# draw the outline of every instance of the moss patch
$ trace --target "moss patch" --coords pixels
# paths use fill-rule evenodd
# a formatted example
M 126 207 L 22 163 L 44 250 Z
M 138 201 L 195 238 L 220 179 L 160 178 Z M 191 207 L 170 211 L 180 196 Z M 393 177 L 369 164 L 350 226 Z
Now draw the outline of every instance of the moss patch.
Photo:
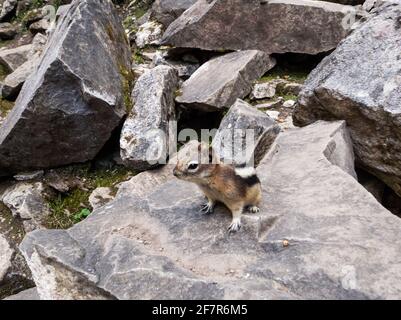
M 13 108 L 15 104 L 14 102 L 11 102 L 0 98 L 0 117 L 5 118 L 8 114 Z
M 14 41 L 10 40 L 0 40 L 0 48 L 3 48 L 7 46 Z
M 16 246 L 20 244 L 23 239 L 25 235 L 25 231 L 21 220 L 13 217 L 11 212 L 1 201 L 0 204 L 0 233 L 6 235 L 7 239 L 11 240 L 12 244 Z
M 2 81 L 6 78 L 9 73 L 8 69 L 2 64 L 0 64 L 0 80 Z
M 124 102 L 126 109 L 127 113 L 130 113 L 132 109 L 133 105 L 132 101 L 131 96 L 132 89 L 135 78 L 132 72 L 133 71 L 126 68 L 122 65 L 120 65 L 119 68 L 120 73 L 122 77 L 122 82 L 123 94 Z
M 144 58 L 143 58 L 141 50 L 137 50 L 139 49 L 135 50 L 132 59 L 133 57 L 133 61 L 137 64 L 144 64 L 145 62 Z
M 284 101 L 288 101 L 290 100 L 297 101 L 298 97 L 298 96 L 291 94 L 284 94 L 286 95 L 281 95 L 279 96 L 283 97 Z
M 279 66 L 277 66 L 271 70 L 263 76 L 260 80 L 260 82 L 267 82 L 271 81 L 275 79 L 282 79 L 303 84 L 308 76 L 308 72 L 304 70 L 293 70 Z
M 66 229 L 83 220 L 90 214 L 90 210 L 89 197 L 94 189 L 101 187 L 110 187 L 117 193 L 117 189 L 116 185 L 130 178 L 136 174 L 127 168 L 120 166 L 110 169 L 101 169 L 93 170 L 88 166 L 80 166 L 65 170 L 71 170 L 70 173 L 82 181 L 84 187 L 75 189 L 70 192 L 63 194 L 59 194 L 54 198 L 49 201 L 49 205 L 52 212 L 45 223 L 45 226 L 50 229 Z

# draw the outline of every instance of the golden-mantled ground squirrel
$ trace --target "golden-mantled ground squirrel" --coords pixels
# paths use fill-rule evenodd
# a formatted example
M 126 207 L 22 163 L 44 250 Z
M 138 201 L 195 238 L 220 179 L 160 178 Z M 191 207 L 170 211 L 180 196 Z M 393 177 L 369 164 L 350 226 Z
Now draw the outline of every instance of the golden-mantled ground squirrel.
M 222 163 L 217 158 L 212 148 L 204 142 L 191 141 L 179 151 L 176 158 L 177 163 L 173 173 L 177 178 L 194 183 L 200 187 L 209 202 L 202 207 L 202 211 L 207 214 L 213 213 L 215 206 L 217 202 L 223 203 L 232 213 L 233 219 L 229 229 L 230 232 L 237 232 L 241 227 L 241 216 L 245 209 L 252 213 L 258 213 L 261 200 L 261 184 L 253 167 L 249 168 L 245 167 L 242 168 Z

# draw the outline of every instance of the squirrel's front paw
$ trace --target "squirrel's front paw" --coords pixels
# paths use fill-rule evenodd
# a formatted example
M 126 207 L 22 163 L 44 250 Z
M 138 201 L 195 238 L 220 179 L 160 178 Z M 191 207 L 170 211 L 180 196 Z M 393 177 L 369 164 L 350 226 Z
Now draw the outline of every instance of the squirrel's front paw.
M 231 233 L 238 232 L 241 228 L 241 220 L 239 219 L 234 219 L 232 222 L 232 223 L 228 229 L 229 233 Z
M 248 212 L 251 213 L 255 214 L 260 212 L 260 208 L 256 206 L 251 206 L 248 208 Z
M 202 205 L 201 210 L 202 213 L 207 214 L 207 215 L 212 214 L 214 213 L 214 209 L 215 205 L 212 203 L 208 203 L 204 205 Z

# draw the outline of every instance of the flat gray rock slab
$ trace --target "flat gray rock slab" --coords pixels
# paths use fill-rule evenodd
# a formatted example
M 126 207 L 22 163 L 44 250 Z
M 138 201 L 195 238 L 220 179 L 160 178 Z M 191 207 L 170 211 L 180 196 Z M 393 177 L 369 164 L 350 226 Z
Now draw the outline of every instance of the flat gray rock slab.
M 401 5 L 389 4 L 381 7 L 363 24 L 356 30 L 328 57 L 310 74 L 300 95 L 294 115 L 294 124 L 299 125 L 307 125 L 319 119 L 328 120 L 343 119 L 347 121 L 353 141 L 358 162 L 369 171 L 381 179 L 401 196 L 401 143 L 399 137 L 401 137 L 401 66 L 400 62 L 401 36 L 399 29 L 399 20 L 401 16 Z
M 163 38 L 162 43 L 185 48 L 197 48 L 207 50 L 237 50 L 256 49 L 271 53 L 298 53 L 315 54 L 332 50 L 348 35 L 351 27 L 349 16 L 355 17 L 355 7 L 321 1 L 299 0 L 272 0 L 263 2 L 259 0 L 199 0 L 168 27 Z
M 45 50 L 37 71 L 28 78 L 24 85 L 13 109 L 0 128 L 0 175 L 60 166 L 89 160 L 94 158 L 109 139 L 113 131 L 121 122 L 126 113 L 124 94 L 127 84 L 127 76 L 130 69 L 130 51 L 120 19 L 111 2 L 105 1 L 85 0 L 81 1 L 75 0 L 67 13 L 59 23 Z
M 267 54 L 261 51 L 255 50 L 246 50 L 227 54 L 213 59 L 202 65 L 183 85 L 176 99 L 177 102 L 183 104 L 205 111 L 217 111 L 229 107 L 239 98 L 243 98 L 251 92 L 253 81 L 257 80 L 269 70 L 275 66 L 276 61 Z
M 121 156 L 124 163 L 131 168 L 139 170 L 145 170 L 166 162 L 170 142 L 175 143 L 176 137 L 173 128 L 169 122 L 176 121 L 175 105 L 174 100 L 175 93 L 178 88 L 179 79 L 177 71 L 173 68 L 168 66 L 158 66 L 142 74 L 136 83 L 132 95 L 133 107 L 132 111 L 125 122 L 122 130 L 120 142 Z
M 306 128 L 289 130 L 279 136 L 271 150 L 258 168 L 263 187 L 263 202 L 260 215 L 244 214 L 243 228 L 239 233 L 229 235 L 225 229 L 231 218 L 226 208 L 218 207 L 214 215 L 203 216 L 198 209 L 205 201 L 196 187 L 173 178 L 171 166 L 155 172 L 145 172 L 122 185 L 115 200 L 92 214 L 87 220 L 66 231 L 36 231 L 27 235 L 21 247 L 35 278 L 39 294 L 42 299 L 86 299 L 90 298 L 121 299 L 275 299 L 292 298 L 315 299 L 358 299 L 401 298 L 401 249 L 400 242 L 401 220 L 382 207 L 354 178 L 353 154 L 349 136 L 344 122 L 319 122 Z

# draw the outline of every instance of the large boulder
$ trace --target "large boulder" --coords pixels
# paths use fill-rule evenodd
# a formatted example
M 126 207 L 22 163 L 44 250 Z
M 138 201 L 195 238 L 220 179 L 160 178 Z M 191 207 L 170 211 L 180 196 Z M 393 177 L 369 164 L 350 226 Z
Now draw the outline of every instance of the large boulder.
M 269 70 L 275 66 L 275 60 L 265 53 L 257 50 L 246 50 L 227 54 L 213 59 L 201 66 L 183 85 L 176 99 L 177 102 L 183 104 L 205 111 L 217 111 L 229 107 L 239 98 L 243 98 L 251 92 L 253 82 L 258 79 Z
M 352 145 L 344 122 L 319 122 L 306 128 L 289 130 L 279 136 L 269 154 L 264 158 L 258 170 L 263 187 L 263 203 L 260 214 L 244 214 L 242 232 L 230 235 L 225 230 L 231 214 L 220 205 L 213 216 L 203 216 L 197 209 L 205 201 L 196 186 L 173 178 L 170 165 L 159 171 L 142 173 L 122 185 L 114 201 L 94 212 L 88 219 L 68 230 L 48 231 L 36 231 L 27 235 L 21 247 L 32 271 L 41 299 L 64 299 L 110 298 L 127 299 L 272 299 L 285 298 L 324 299 L 401 299 L 401 248 L 399 244 L 401 220 L 382 207 L 355 179 Z
M 145 170 L 153 167 L 165 162 L 169 151 L 170 142 L 175 143 L 176 139 L 174 129 L 170 124 L 176 120 L 174 97 L 178 86 L 179 78 L 176 70 L 167 66 L 158 66 L 144 73 L 137 81 L 132 94 L 132 100 L 134 104 L 131 112 L 124 124 L 120 138 L 121 157 L 124 163 L 131 168 L 139 170 Z
M 168 26 L 175 20 L 185 11 L 193 5 L 197 0 L 156 0 L 152 7 L 151 18 L 156 20 L 163 24 L 166 28 Z
M 271 53 L 284 53 L 291 52 L 298 53 L 315 54 L 332 50 L 348 35 L 351 25 L 348 21 L 356 15 L 355 7 L 320 1 L 298 0 L 271 0 L 267 2 L 258 0 L 199 0 L 168 27 L 163 37 L 162 43 L 181 47 L 198 48 L 208 50 L 237 50 L 256 49 Z
M 130 58 L 130 51 L 121 22 L 111 2 L 91 0 L 80 1 L 76 0 L 60 23 L 47 45 L 37 71 L 25 82 L 14 108 L 0 129 L 0 174 L 59 166 L 93 159 L 109 139 L 113 131 L 120 123 L 126 112 L 125 100 L 129 86 Z
M 269 150 L 275 139 L 280 132 L 280 127 L 265 113 L 255 108 L 244 101 L 238 99 L 230 109 L 223 119 L 213 141 L 213 147 L 218 157 L 226 163 L 233 163 L 237 165 L 248 164 L 259 164 Z
M 338 49 L 325 59 L 310 75 L 300 95 L 294 116 L 294 124 L 305 126 L 319 119 L 329 120 L 342 119 L 347 121 L 354 144 L 356 154 L 359 164 L 382 180 L 401 196 L 401 90 L 401 66 L 399 62 L 401 45 L 401 34 L 399 30 L 399 23 L 401 16 L 401 5 L 391 5 L 382 7 L 365 23 L 340 45 Z

